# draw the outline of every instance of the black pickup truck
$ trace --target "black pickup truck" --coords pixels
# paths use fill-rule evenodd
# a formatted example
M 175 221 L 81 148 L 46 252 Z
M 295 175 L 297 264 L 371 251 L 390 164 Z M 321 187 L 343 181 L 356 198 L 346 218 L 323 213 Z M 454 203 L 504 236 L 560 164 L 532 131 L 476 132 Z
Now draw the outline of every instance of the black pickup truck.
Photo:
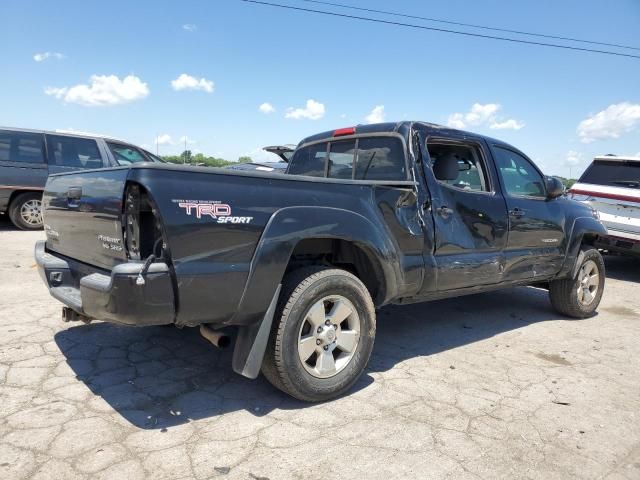
M 463 295 L 519 285 L 535 285 L 549 289 L 551 303 L 560 313 L 573 317 L 591 316 L 600 302 L 605 280 L 604 263 L 593 242 L 607 232 L 592 209 L 566 197 L 560 181 L 543 175 L 523 153 L 501 141 L 422 122 L 404 122 L 367 125 L 326 132 L 304 139 L 294 152 L 285 175 L 206 168 L 186 168 L 165 164 L 146 164 L 50 176 L 44 194 L 45 241 L 37 243 L 35 254 L 40 273 L 52 295 L 66 305 L 62 312 L 65 320 L 101 320 L 139 326 L 154 325 L 199 326 L 204 336 L 218 346 L 230 342 L 225 331 L 236 330 L 232 367 L 236 372 L 254 379 L 261 371 L 275 386 L 297 398 L 309 401 L 327 400 L 348 390 L 362 373 L 372 350 L 376 329 L 376 308 L 392 303 L 401 304 Z

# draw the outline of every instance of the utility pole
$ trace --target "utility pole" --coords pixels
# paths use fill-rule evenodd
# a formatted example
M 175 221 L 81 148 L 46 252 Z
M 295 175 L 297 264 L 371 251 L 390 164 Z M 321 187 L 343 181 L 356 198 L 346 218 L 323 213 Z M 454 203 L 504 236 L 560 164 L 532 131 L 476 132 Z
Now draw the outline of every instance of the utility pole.
M 185 134 L 184 139 L 184 163 L 186 163 L 187 151 L 187 138 Z

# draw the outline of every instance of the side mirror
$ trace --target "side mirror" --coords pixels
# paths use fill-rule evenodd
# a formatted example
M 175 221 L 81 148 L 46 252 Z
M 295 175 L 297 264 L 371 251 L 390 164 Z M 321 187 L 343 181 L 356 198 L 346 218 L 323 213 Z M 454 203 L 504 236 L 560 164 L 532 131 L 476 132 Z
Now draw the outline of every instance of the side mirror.
M 547 198 L 551 199 L 559 197 L 563 195 L 565 191 L 565 188 L 563 184 L 558 178 L 554 177 L 546 177 L 545 182 L 545 186 L 547 193 Z

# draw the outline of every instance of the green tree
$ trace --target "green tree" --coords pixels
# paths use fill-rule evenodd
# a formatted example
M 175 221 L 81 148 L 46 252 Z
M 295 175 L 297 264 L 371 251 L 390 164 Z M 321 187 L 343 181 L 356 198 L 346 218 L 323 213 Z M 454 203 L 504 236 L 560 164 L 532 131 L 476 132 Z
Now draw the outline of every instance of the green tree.
M 242 156 L 238 158 L 238 163 L 250 163 L 252 162 L 252 158 L 249 156 Z
M 186 150 L 182 152 L 181 157 L 183 159 L 183 163 L 191 163 L 192 153 L 190 150 Z

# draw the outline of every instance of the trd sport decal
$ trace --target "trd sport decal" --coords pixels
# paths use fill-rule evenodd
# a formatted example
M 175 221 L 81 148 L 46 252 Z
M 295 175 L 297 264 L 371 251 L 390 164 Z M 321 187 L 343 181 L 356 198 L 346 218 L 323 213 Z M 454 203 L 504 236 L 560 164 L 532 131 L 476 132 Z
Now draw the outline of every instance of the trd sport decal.
M 199 220 L 203 218 L 210 218 L 215 220 L 221 224 L 229 223 L 238 224 L 243 224 L 250 223 L 254 217 L 238 216 L 233 216 L 231 206 L 220 201 L 200 200 L 191 200 L 173 199 L 172 201 L 189 216 L 193 215 Z

